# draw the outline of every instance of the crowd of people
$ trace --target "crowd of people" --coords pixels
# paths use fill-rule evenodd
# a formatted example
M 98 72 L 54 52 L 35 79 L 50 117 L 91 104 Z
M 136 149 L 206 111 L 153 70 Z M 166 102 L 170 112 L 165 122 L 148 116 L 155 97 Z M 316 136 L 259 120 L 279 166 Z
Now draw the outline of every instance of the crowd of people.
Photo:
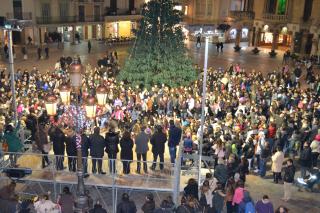
M 271 170 L 275 183 L 284 182 L 284 201 L 291 200 L 291 189 L 297 166 L 301 170 L 301 177 L 305 178 L 318 167 L 317 163 L 320 150 L 320 133 L 319 129 L 320 107 L 319 99 L 320 89 L 319 75 L 315 73 L 312 63 L 295 61 L 293 66 L 286 64 L 280 69 L 264 75 L 254 70 L 247 72 L 238 64 L 234 64 L 224 70 L 208 69 L 207 95 L 205 106 L 205 120 L 203 138 L 203 155 L 211 156 L 216 162 L 211 166 L 215 167 L 214 177 L 216 180 L 215 187 L 211 187 L 212 178 L 202 184 L 201 193 L 205 195 L 205 199 L 194 193 L 192 198 L 198 201 L 211 213 L 213 206 L 220 206 L 215 212 L 221 211 L 221 205 L 213 205 L 213 203 L 227 199 L 228 212 L 242 212 L 244 199 L 250 200 L 243 188 L 248 173 L 254 172 L 264 179 L 268 169 L 267 162 L 273 163 Z M 155 170 L 160 157 L 160 171 L 164 169 L 164 154 L 167 145 L 170 156 L 170 163 L 175 164 L 177 149 L 182 137 L 185 153 L 197 153 L 201 134 L 200 128 L 202 85 L 202 72 L 199 71 L 199 79 L 189 86 L 174 88 L 163 85 L 155 85 L 151 88 L 145 88 L 142 84 L 132 88 L 125 82 L 117 82 L 113 66 L 104 66 L 105 61 L 116 61 L 117 54 L 111 53 L 98 62 L 98 69 L 87 64 L 80 95 L 71 93 L 71 100 L 80 100 L 80 103 L 91 95 L 95 96 L 97 87 L 101 84 L 108 88 L 108 96 L 105 105 L 97 107 L 97 117 L 88 127 L 90 134 L 82 130 L 82 157 L 92 156 L 92 173 L 104 174 L 102 162 L 105 152 L 109 160 L 109 173 L 117 173 L 114 159 L 118 158 L 118 151 L 123 164 L 123 175 L 131 172 L 130 163 L 135 156 L 138 161 L 136 172 L 141 173 L 141 159 L 144 173 L 148 174 L 148 169 Z M 66 57 L 57 62 L 54 72 L 41 72 L 35 67 L 31 70 L 17 71 L 16 79 L 17 111 L 19 120 L 17 128 L 11 124 L 12 115 L 10 81 L 10 76 L 2 71 L 0 77 L 0 108 L 2 137 L 10 152 L 17 152 L 23 149 L 21 142 L 29 135 L 39 151 L 46 155 L 51 149 L 51 142 L 56 159 L 56 169 L 63 170 L 64 154 L 68 155 L 68 170 L 76 171 L 76 133 L 61 119 L 65 108 L 60 106 L 55 117 L 47 116 L 45 108 L 45 98 L 48 93 L 55 93 L 59 98 L 59 88 L 68 78 L 68 68 L 70 64 L 66 62 Z M 152 147 L 153 161 L 151 168 L 147 167 L 149 143 Z M 42 163 L 43 169 L 51 163 L 45 156 Z M 84 172 L 88 177 L 87 161 L 84 161 Z M 11 156 L 12 166 L 16 165 L 16 156 Z M 265 205 L 267 196 L 260 203 Z M 186 198 L 191 203 L 197 203 L 193 200 Z M 104 137 L 100 134 L 106 132 Z

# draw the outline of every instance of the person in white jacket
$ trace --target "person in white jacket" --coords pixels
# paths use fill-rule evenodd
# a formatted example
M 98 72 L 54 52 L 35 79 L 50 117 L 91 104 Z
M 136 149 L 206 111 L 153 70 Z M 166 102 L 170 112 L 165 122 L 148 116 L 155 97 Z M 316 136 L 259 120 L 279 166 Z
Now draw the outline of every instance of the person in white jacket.
M 281 173 L 282 167 L 284 160 L 284 154 L 281 148 L 282 147 L 277 147 L 277 151 L 272 157 L 272 169 L 274 181 L 277 184 L 279 180 L 280 178 L 281 180 Z
M 48 199 L 48 195 L 44 195 L 40 197 L 38 201 L 34 203 L 34 207 L 36 212 L 39 213 L 61 213 L 60 208 L 58 204 L 54 203 L 50 200 Z

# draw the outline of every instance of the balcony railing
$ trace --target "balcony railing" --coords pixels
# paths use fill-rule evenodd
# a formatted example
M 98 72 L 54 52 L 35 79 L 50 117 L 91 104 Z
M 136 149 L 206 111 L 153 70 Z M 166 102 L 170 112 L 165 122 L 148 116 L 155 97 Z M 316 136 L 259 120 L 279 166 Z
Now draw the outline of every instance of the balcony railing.
M 280 15 L 276 14 L 264 13 L 263 15 L 263 19 L 274 22 L 287 22 L 288 20 L 288 15 Z
M 255 16 L 255 13 L 252 11 L 229 11 L 229 16 L 235 19 L 239 19 L 243 20 L 244 19 L 253 20 Z
M 37 17 L 36 20 L 37 24 L 57 24 L 70 23 L 74 23 L 78 21 L 77 16 L 60 16 L 58 17 Z
M 104 21 L 104 17 L 102 16 L 98 16 L 92 15 L 94 16 L 68 16 L 50 17 L 38 17 L 36 18 L 37 24 L 63 24 L 67 23 L 86 22 L 100 22 Z
M 80 22 L 99 22 L 104 21 L 104 17 L 102 16 L 93 15 L 91 16 L 78 16 L 77 18 L 79 23 Z
M 140 11 L 136 9 L 131 11 L 128 9 L 118 9 L 117 11 L 113 11 L 109 9 L 106 9 L 105 14 L 105 16 L 115 16 L 130 15 L 140 15 Z
M 7 19 L 11 19 L 26 20 L 32 20 L 32 13 L 30 12 L 24 12 L 22 13 L 7 13 L 6 15 Z

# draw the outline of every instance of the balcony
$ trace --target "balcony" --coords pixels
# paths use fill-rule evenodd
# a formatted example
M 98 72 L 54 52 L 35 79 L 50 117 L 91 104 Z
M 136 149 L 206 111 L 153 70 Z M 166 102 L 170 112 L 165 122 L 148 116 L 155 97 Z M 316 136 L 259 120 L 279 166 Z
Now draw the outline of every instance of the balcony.
M 243 20 L 253 20 L 255 17 L 255 13 L 252 11 L 229 11 L 229 15 L 231 18 Z
M 36 23 L 39 24 L 58 24 L 73 23 L 77 22 L 78 18 L 77 16 L 59 16 L 57 17 L 36 17 Z
M 68 16 L 50 17 L 37 17 L 36 20 L 37 24 L 62 24 L 87 22 L 102 22 L 104 21 L 104 17 L 102 16 L 97 16 L 93 15 L 91 16 Z
M 276 14 L 264 13 L 262 18 L 266 21 L 277 22 L 287 22 L 288 20 L 288 15 L 280 15 Z
M 32 13 L 30 12 L 24 12 L 22 13 L 7 13 L 6 16 L 7 19 L 11 19 L 26 20 L 32 20 Z
M 77 19 L 78 22 L 102 22 L 104 21 L 104 17 L 102 16 L 93 15 L 89 16 L 78 16 Z
M 105 11 L 105 20 L 106 22 L 123 21 L 135 21 L 141 19 L 140 10 L 133 10 L 131 11 L 127 9 L 117 9 L 117 11 L 116 12 L 111 10 L 108 8 L 106 8 Z

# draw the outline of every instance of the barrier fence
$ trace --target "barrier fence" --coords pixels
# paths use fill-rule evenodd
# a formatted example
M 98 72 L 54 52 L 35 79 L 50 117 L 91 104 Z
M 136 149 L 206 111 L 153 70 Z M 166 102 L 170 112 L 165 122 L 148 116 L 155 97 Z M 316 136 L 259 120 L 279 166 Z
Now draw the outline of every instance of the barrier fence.
M 182 142 L 177 151 L 177 156 L 176 163 L 172 164 L 168 162 L 160 163 L 158 158 L 158 162 L 148 161 L 126 160 L 102 158 L 83 157 L 82 161 L 84 172 L 90 175 L 84 179 L 85 186 L 96 189 L 102 203 L 105 207 L 109 206 L 100 191 L 107 188 L 109 193 L 112 191 L 112 208 L 115 212 L 118 201 L 118 190 L 123 191 L 129 190 L 134 191 L 156 192 L 156 194 L 162 193 L 171 194 L 176 204 L 179 199 L 181 189 L 180 184 Z M 0 159 L 0 168 L 1 172 L 0 179 L 8 179 L 7 175 L 8 171 L 15 173 L 16 177 L 11 179 L 15 179 L 26 184 L 31 183 L 36 184 L 42 189 L 44 184 L 53 185 L 50 188 L 52 200 L 56 200 L 60 192 L 63 185 L 76 186 L 77 182 L 77 156 L 67 156 L 48 154 L 35 153 L 31 152 L 17 153 L 3 152 Z M 24 176 L 17 177 L 17 173 L 23 171 L 31 173 Z M 48 157 L 49 165 L 42 169 L 42 160 L 46 161 Z M 98 163 L 102 162 L 102 171 L 106 174 L 99 174 Z M 140 175 L 137 171 L 140 163 Z M 96 164 L 96 174 L 94 171 L 94 164 Z M 147 168 L 147 173 L 144 172 Z M 47 190 L 41 190 L 44 192 Z M 15 164 L 18 166 L 13 166 Z

